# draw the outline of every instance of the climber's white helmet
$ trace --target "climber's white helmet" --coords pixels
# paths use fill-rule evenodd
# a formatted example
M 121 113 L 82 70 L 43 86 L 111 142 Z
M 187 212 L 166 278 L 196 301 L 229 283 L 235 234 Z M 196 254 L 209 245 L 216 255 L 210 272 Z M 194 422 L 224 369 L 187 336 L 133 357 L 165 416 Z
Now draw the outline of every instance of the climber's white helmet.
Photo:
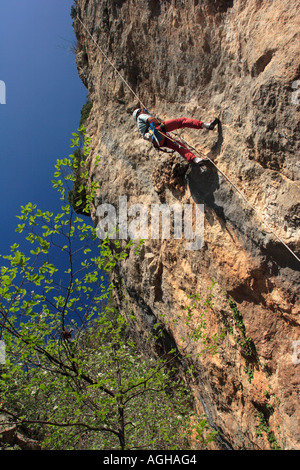
M 137 116 L 141 111 L 141 109 L 139 108 L 135 110 L 132 115 L 134 121 L 136 122 L 137 120 Z

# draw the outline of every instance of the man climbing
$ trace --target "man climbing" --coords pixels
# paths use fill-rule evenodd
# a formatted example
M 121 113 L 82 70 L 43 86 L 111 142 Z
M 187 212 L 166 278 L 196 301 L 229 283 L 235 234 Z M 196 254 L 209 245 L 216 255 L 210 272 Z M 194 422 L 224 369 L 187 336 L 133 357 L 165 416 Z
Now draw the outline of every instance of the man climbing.
M 198 164 L 208 159 L 197 157 L 182 143 L 172 138 L 168 133 L 181 128 L 189 128 L 213 130 L 219 121 L 217 117 L 211 122 L 207 123 L 197 120 L 184 117 L 176 119 L 168 120 L 162 122 L 151 115 L 146 109 L 139 108 L 134 111 L 132 116 L 137 125 L 139 131 L 143 138 L 152 142 L 156 148 L 165 147 L 177 152 L 188 161 Z

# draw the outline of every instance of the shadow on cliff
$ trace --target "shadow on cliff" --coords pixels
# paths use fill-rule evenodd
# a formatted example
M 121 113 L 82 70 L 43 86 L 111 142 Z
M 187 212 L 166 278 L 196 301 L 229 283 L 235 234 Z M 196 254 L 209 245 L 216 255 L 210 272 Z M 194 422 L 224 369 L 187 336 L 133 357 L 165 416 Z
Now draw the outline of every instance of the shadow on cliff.
M 219 181 L 219 177 L 217 169 L 211 164 L 207 164 L 205 168 L 203 167 L 193 167 L 187 176 L 188 184 L 193 200 L 198 204 L 204 204 L 210 208 L 225 222 L 225 217 L 224 208 L 216 203 L 214 193 L 218 190 L 220 186 Z
M 205 166 L 200 167 L 194 166 L 191 167 L 191 171 L 187 175 L 187 181 L 192 197 L 197 204 L 205 204 L 206 208 L 208 207 L 213 210 L 222 222 L 221 224 L 224 228 L 226 219 L 223 206 L 216 204 L 214 193 L 220 188 L 218 169 L 209 161 Z M 218 124 L 218 139 L 211 149 L 210 156 L 211 157 L 219 155 L 222 147 L 223 139 L 222 125 L 220 121 Z
M 193 199 L 197 204 L 204 204 L 207 216 L 212 212 L 216 215 L 223 231 L 224 229 L 233 240 L 233 231 L 237 234 L 239 239 L 243 242 L 244 248 L 250 253 L 252 257 L 260 260 L 260 266 L 269 266 L 265 270 L 264 276 L 260 275 L 260 281 L 265 280 L 264 292 L 268 292 L 268 285 L 267 280 L 269 276 L 279 275 L 282 269 L 288 268 L 292 270 L 289 275 L 297 275 L 299 273 L 300 265 L 296 260 L 279 241 L 274 239 L 263 226 L 253 210 L 247 206 L 226 180 L 219 173 L 217 168 L 210 162 L 200 167 L 192 166 L 190 170 L 186 175 L 187 182 Z M 211 149 L 210 156 L 211 159 L 220 154 L 223 141 L 223 135 L 221 123 L 218 127 L 218 139 Z M 257 301 L 262 301 L 261 296 Z M 207 217 L 208 223 L 210 218 Z

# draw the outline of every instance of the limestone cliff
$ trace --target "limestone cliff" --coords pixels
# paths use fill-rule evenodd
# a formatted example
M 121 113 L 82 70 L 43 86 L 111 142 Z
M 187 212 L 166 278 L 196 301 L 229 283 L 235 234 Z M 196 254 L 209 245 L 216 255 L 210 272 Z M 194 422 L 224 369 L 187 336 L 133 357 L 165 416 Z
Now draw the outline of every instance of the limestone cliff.
M 138 258 L 133 254 L 118 266 L 118 287 L 115 300 L 123 314 L 133 311 L 139 320 L 132 327 L 139 340 L 158 322 L 162 322 L 162 347 L 176 346 L 181 354 L 183 367 L 194 366 L 194 391 L 200 413 L 206 413 L 211 426 L 220 432 L 214 447 L 233 449 L 300 449 L 299 407 L 299 273 L 300 269 L 299 216 L 299 100 L 300 68 L 299 29 L 300 7 L 298 0 L 283 2 L 279 0 L 76 0 L 76 11 L 81 21 L 74 19 L 74 27 L 78 40 L 77 64 L 80 76 L 94 105 L 86 125 L 91 138 L 90 179 L 100 181 L 101 191 L 97 204 L 108 202 L 118 208 L 119 196 L 127 196 L 129 204 L 205 204 L 204 245 L 200 250 L 186 250 L 186 239 L 146 240 Z M 180 135 L 215 162 L 200 168 L 187 164 L 180 156 L 159 153 L 147 142 L 140 138 L 130 113 L 139 105 L 136 95 L 154 115 L 164 119 L 185 116 L 206 121 L 218 115 L 221 123 L 217 132 L 186 130 Z M 198 293 L 201 298 L 193 309 L 189 295 Z M 92 162 L 98 154 L 102 160 L 95 170 Z M 216 340 L 216 352 L 212 348 L 212 338 Z M 212 278 L 216 284 L 211 290 Z

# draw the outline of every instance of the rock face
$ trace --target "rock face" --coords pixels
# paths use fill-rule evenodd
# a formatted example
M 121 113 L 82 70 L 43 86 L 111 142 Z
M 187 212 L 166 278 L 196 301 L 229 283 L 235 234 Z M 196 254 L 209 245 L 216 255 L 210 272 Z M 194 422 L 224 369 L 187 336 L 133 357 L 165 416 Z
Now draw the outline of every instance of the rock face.
M 140 343 L 156 323 L 161 322 L 161 347 L 167 349 L 175 344 L 181 355 L 183 368 L 193 366 L 192 384 L 200 415 L 205 412 L 211 426 L 220 432 L 214 447 L 233 449 L 300 449 L 299 406 L 300 335 L 299 320 L 299 194 L 299 99 L 300 71 L 299 24 L 300 6 L 298 0 L 283 1 L 239 0 L 161 0 L 77 0 L 76 6 L 81 22 L 74 18 L 74 27 L 78 40 L 77 64 L 80 77 L 88 89 L 93 105 L 87 124 L 92 151 L 88 162 L 91 180 L 100 182 L 101 188 L 98 203 L 109 203 L 119 210 L 119 196 L 126 196 L 128 207 L 138 203 L 149 208 L 151 204 L 184 205 L 204 204 L 204 243 L 201 249 L 187 250 L 186 239 L 146 239 L 138 257 L 132 254 L 120 263 L 116 275 L 116 301 L 124 316 L 133 311 L 138 319 L 131 327 Z M 147 142 L 140 138 L 130 113 L 139 105 L 139 100 L 156 116 L 165 119 L 186 116 L 206 121 L 218 115 L 221 122 L 218 131 L 186 130 L 179 132 L 187 141 L 213 161 L 200 169 L 188 164 L 177 154 L 171 155 L 158 152 Z M 100 164 L 95 168 L 92 162 L 100 155 Z M 96 225 L 98 219 L 95 211 L 92 216 Z M 199 293 L 200 299 L 188 298 Z
M 4 415 L 0 413 L 0 450 L 6 449 L 8 445 L 10 449 L 11 448 L 16 446 L 22 450 L 41 450 L 41 446 L 39 442 L 35 440 L 29 438 L 21 433 L 17 432 L 17 425 L 13 423 Z

